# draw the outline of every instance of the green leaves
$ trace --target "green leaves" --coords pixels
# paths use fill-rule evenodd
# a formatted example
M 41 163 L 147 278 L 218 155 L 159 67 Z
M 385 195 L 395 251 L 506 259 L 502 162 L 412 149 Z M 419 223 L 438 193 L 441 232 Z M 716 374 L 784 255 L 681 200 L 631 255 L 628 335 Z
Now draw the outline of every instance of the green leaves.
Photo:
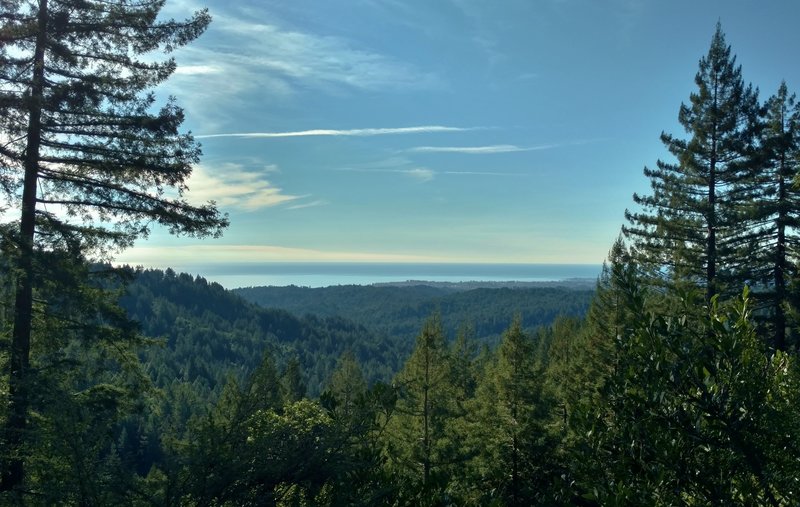
M 584 487 L 595 491 L 602 504 L 616 504 L 649 499 L 646 503 L 703 505 L 716 502 L 728 504 L 772 504 L 779 499 L 791 503 L 796 494 L 792 488 L 785 489 L 786 479 L 799 473 L 795 459 L 797 444 L 787 439 L 783 430 L 786 421 L 797 420 L 798 408 L 784 398 L 778 404 L 773 393 L 790 391 L 798 381 L 789 374 L 787 357 L 781 353 L 769 353 L 757 338 L 748 315 L 749 290 L 745 290 L 742 297 L 723 304 L 715 297 L 706 315 L 699 314 L 692 304 L 695 298 L 690 294 L 669 298 L 669 306 L 657 310 L 632 312 L 629 331 L 620 337 L 615 354 L 616 367 L 603 388 L 603 405 L 595 409 L 583 408 L 597 415 L 583 420 L 593 424 L 585 433 L 592 454 L 581 457 L 595 460 L 598 468 L 588 467 L 595 475 L 602 469 L 603 483 L 585 476 Z M 625 488 L 618 488 L 619 481 L 624 481 Z

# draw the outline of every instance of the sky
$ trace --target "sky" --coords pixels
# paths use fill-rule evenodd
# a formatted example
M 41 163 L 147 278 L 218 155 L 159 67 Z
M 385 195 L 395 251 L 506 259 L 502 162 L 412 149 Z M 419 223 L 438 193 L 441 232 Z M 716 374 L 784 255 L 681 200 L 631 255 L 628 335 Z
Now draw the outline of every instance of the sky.
M 168 0 L 163 15 L 180 18 L 206 6 L 214 19 L 205 35 L 174 53 L 178 71 L 156 91 L 160 97 L 174 95 L 187 114 L 184 126 L 202 143 L 204 155 L 189 182 L 189 199 L 196 204 L 214 199 L 232 223 L 220 239 L 176 238 L 159 229 L 116 258 L 121 262 L 158 267 L 219 263 L 291 261 L 533 263 L 601 263 L 618 235 L 633 193 L 649 190 L 641 169 L 669 156 L 658 139 L 662 131 L 685 136 L 676 114 L 693 90 L 698 61 L 706 52 L 719 20 L 746 79 L 758 87 L 763 101 L 786 79 L 790 90 L 800 90 L 800 70 L 795 52 L 800 45 L 800 3 L 793 0 L 314 0 Z

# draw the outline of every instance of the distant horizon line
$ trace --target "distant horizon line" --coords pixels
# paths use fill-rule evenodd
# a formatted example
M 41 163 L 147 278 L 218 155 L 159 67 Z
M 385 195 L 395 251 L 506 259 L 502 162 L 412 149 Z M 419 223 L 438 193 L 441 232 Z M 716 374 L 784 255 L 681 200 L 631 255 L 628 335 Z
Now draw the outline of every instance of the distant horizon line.
M 134 266 L 138 269 L 148 269 L 200 276 L 228 288 L 252 286 L 298 286 L 321 287 L 340 285 L 369 285 L 385 282 L 543 282 L 596 280 L 602 273 L 602 264 L 511 263 L 427 262 L 410 262 L 364 261 L 358 262 L 336 261 L 235 261 L 208 263 L 174 263 L 169 266 Z
M 483 261 L 397 261 L 371 260 L 323 260 L 317 261 L 269 260 L 265 261 L 247 260 L 240 261 L 198 262 L 175 262 L 171 265 L 196 267 L 242 265 L 254 266 L 261 265 L 383 265 L 426 266 L 438 265 L 447 266 L 569 266 L 602 267 L 604 262 L 595 263 L 579 262 L 525 262 Z M 172 267 L 168 264 L 148 262 L 112 262 L 113 265 L 121 266 L 125 265 L 133 267 Z

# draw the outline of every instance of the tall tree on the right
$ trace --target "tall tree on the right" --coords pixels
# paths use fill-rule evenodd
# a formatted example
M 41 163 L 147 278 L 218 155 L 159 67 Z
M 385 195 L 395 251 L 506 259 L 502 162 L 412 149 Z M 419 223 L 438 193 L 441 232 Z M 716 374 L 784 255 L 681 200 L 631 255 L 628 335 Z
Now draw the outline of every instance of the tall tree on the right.
M 676 159 L 676 164 L 658 161 L 656 169 L 645 168 L 644 173 L 651 181 L 652 195 L 634 195 L 634 202 L 641 208 L 637 211 L 625 211 L 629 224 L 622 230 L 632 239 L 642 265 L 658 275 L 665 275 L 673 281 L 687 281 L 704 285 L 707 301 L 729 286 L 734 293 L 741 290 L 740 259 L 741 246 L 749 239 L 753 229 L 743 220 L 741 211 L 750 194 L 751 164 L 758 117 L 757 91 L 743 83 L 741 72 L 718 24 L 707 55 L 701 59 L 695 81 L 698 90 L 690 95 L 690 103 L 681 105 L 678 120 L 689 135 L 689 139 L 679 139 L 663 132 L 661 140 Z
M 755 165 L 758 190 L 752 202 L 753 217 L 759 227 L 752 250 L 758 252 L 758 261 L 750 264 L 752 271 L 751 277 L 769 290 L 758 291 L 763 304 L 767 309 L 771 329 L 769 334 L 774 337 L 774 346 L 783 351 L 790 345 L 787 341 L 787 310 L 788 300 L 787 285 L 796 275 L 796 252 L 800 251 L 800 241 L 798 212 L 800 208 L 800 192 L 794 182 L 800 170 L 800 107 L 794 94 L 789 94 L 785 81 L 780 86 L 777 93 L 766 101 L 762 123 L 761 144 L 759 163 Z

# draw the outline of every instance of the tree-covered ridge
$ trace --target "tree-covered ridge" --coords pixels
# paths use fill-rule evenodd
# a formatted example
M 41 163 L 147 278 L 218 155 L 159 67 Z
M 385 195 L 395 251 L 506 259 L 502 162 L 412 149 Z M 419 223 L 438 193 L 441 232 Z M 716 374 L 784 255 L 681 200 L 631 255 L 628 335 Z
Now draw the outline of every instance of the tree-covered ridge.
M 305 312 L 301 318 L 283 309 L 259 307 L 242 299 L 238 290 L 228 291 L 218 284 L 184 273 L 148 269 L 130 271 L 131 280 L 119 302 L 131 319 L 138 323 L 142 334 L 162 343 L 142 350 L 144 365 L 158 387 L 164 388 L 176 379 L 194 384 L 205 394 L 218 392 L 230 374 L 241 379 L 255 369 L 264 353 L 268 350 L 283 366 L 291 357 L 298 360 L 309 395 L 315 397 L 321 392 L 339 357 L 347 351 L 359 362 L 368 383 L 391 380 L 411 352 L 414 338 L 423 322 L 435 311 L 446 316 L 453 332 L 444 332 L 448 340 L 455 338 L 457 327 L 467 323 L 481 343 L 492 343 L 512 318 L 491 313 L 498 308 L 506 308 L 511 300 L 516 306 L 528 308 L 526 314 L 534 325 L 551 322 L 559 315 L 581 315 L 588 304 L 589 294 L 558 289 L 482 289 L 448 294 L 446 299 L 428 299 L 433 295 L 438 297 L 443 292 L 427 287 L 391 290 L 388 297 L 374 300 L 375 287 L 347 286 L 319 290 L 338 305 L 320 316 Z M 315 298 L 303 290 L 303 308 L 314 308 Z M 297 287 L 273 288 L 276 293 L 294 293 Z M 359 316 L 364 319 L 364 324 L 349 320 Z M 419 302 L 414 306 L 405 304 L 416 297 Z M 390 332 L 386 329 L 401 329 L 405 332 Z
M 793 481 L 800 469 L 795 433 L 800 414 L 795 400 L 800 386 L 795 357 L 779 352 L 771 354 L 751 323 L 749 295 L 705 308 L 701 289 L 667 293 L 647 285 L 630 253 L 619 242 L 598 285 L 598 295 L 586 319 L 563 319 L 531 333 L 522 329 L 518 320 L 509 324 L 497 349 L 481 351 L 466 327 L 452 343 L 446 342 L 439 316 L 433 314 L 418 332 L 413 352 L 391 383 L 368 385 L 353 355 L 344 354 L 318 402 L 294 399 L 269 355 L 247 381 L 229 383 L 210 415 L 189 424 L 180 445 L 168 451 L 174 459 L 153 463 L 161 471 L 147 476 L 149 485 L 180 483 L 181 501 L 196 504 L 242 505 L 261 502 L 282 505 L 793 505 L 798 498 Z
M 433 313 L 439 313 L 446 336 L 454 337 L 458 328 L 465 323 L 470 325 L 479 341 L 495 345 L 510 321 L 517 315 L 521 316 L 523 327 L 531 329 L 552 323 L 558 316 L 583 316 L 588 308 L 594 290 L 560 287 L 480 288 L 461 290 L 425 285 L 421 283 L 414 286 L 336 286 L 321 288 L 293 287 L 256 287 L 233 289 L 234 293 L 263 307 L 281 308 L 300 315 L 308 313 L 324 316 L 338 315 L 358 323 L 391 341 L 402 340 L 401 349 L 409 352 L 414 338 L 424 321 Z
M 347 350 L 363 365 L 369 382 L 389 379 L 402 360 L 401 352 L 361 326 L 340 317 L 333 316 L 319 317 L 311 315 L 297 317 L 284 310 L 261 308 L 247 302 L 219 285 L 185 273 L 177 274 L 169 270 L 137 270 L 119 303 L 139 325 L 144 336 L 163 340 L 163 346 L 152 346 L 143 351 L 144 364 L 157 386 L 164 387 L 177 380 L 201 386 L 204 394 L 218 393 L 230 375 L 242 379 L 254 371 L 267 351 L 285 364 L 291 357 L 298 360 L 311 396 L 317 396 L 339 357 Z

